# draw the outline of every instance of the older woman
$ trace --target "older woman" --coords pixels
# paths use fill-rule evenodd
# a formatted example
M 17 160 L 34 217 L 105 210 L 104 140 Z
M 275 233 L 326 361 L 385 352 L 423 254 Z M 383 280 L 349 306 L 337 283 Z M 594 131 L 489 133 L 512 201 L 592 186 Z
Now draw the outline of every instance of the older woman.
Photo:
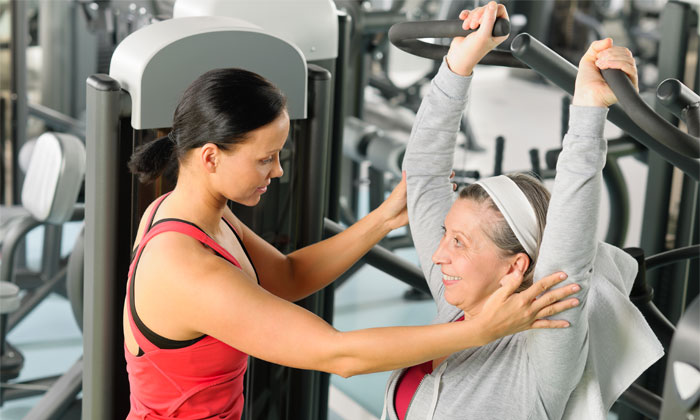
M 460 13 L 464 28 L 480 29 L 467 37 L 455 39 L 418 112 L 404 160 L 404 169 L 407 175 L 409 222 L 421 264 L 437 307 L 436 323 L 474 319 L 482 314 L 489 295 L 497 289 L 502 276 L 513 275 L 523 277 L 523 288 L 547 272 L 561 270 L 570 275 L 564 284 L 575 282 L 582 286 L 579 306 L 561 315 L 572 324 L 567 330 L 531 331 L 498 339 L 484 346 L 467 349 L 392 373 L 386 389 L 384 415 L 393 420 L 426 419 L 561 419 L 571 395 L 581 380 L 587 361 L 589 342 L 588 313 L 590 309 L 588 298 L 592 279 L 617 275 L 626 279 L 634 279 L 636 264 L 626 253 L 596 240 L 602 169 L 605 163 L 607 142 L 602 137 L 607 108 L 617 100 L 598 70 L 612 68 L 624 71 L 636 85 L 637 75 L 634 60 L 626 48 L 613 47 L 610 39 L 594 42 L 581 60 L 570 115 L 570 124 L 559 160 L 552 196 L 538 180 L 523 174 L 487 178 L 464 188 L 455 199 L 449 179 L 460 118 L 465 108 L 473 68 L 486 53 L 505 39 L 490 37 L 496 17 L 507 18 L 505 7 L 492 2 L 484 7 Z M 606 258 L 603 265 L 597 257 Z

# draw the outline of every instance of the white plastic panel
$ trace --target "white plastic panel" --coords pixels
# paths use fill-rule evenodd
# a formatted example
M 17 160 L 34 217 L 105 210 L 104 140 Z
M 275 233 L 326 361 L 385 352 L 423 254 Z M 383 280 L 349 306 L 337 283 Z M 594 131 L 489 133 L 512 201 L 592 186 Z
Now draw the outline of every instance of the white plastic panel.
M 675 381 L 677 389 L 682 400 L 686 400 L 697 394 L 700 390 L 700 371 L 695 367 L 686 363 L 678 361 L 673 361 L 673 377 Z
M 19 308 L 21 302 L 21 298 L 19 294 L 19 287 L 15 284 L 11 283 L 7 281 L 2 281 L 0 284 L 0 314 L 7 314 L 11 313 L 15 311 Z
M 28 166 L 22 190 L 22 204 L 32 215 L 36 220 L 59 224 L 68 220 L 72 214 L 85 173 L 85 148 L 82 142 L 75 136 L 69 134 L 48 132 L 43 134 L 38 138 Z
M 197 77 L 210 70 L 218 68 L 239 67 L 259 74 L 269 80 L 283 91 L 287 97 L 287 108 L 291 119 L 306 119 L 306 106 L 307 66 L 303 55 L 296 46 L 264 31 L 254 25 L 239 19 L 207 16 L 171 19 L 149 25 L 131 34 L 118 45 L 112 57 L 109 73 L 131 97 L 131 124 L 134 129 L 162 128 L 171 126 L 174 112 L 183 92 Z
M 338 18 L 334 2 L 330 0 L 177 0 L 174 5 L 173 16 L 176 18 L 194 16 L 224 16 L 238 18 L 252 23 L 275 35 L 298 46 L 308 61 L 316 61 L 336 58 L 338 46 Z

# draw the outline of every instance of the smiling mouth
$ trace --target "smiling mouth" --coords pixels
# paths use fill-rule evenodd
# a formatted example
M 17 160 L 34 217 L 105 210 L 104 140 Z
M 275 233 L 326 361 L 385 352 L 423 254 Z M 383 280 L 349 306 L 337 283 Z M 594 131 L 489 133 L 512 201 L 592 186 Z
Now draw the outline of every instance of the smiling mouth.
M 461 277 L 454 276 L 450 276 L 445 274 L 443 274 L 442 279 L 443 283 L 445 286 L 449 286 L 458 283 L 461 279 Z

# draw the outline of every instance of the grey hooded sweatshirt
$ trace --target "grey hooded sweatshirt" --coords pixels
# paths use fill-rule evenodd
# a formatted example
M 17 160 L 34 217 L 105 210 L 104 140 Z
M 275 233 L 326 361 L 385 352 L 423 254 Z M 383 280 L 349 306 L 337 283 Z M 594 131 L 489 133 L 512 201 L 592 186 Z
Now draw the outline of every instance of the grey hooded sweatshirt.
M 586 364 L 589 342 L 587 297 L 591 278 L 606 273 L 596 273 L 596 257 L 599 247 L 604 247 L 606 257 L 613 262 L 605 267 L 619 267 L 618 275 L 628 279 L 636 275 L 636 263 L 624 251 L 598 241 L 596 237 L 602 182 L 601 171 L 605 163 L 607 144 L 602 136 L 608 108 L 571 106 L 570 123 L 558 161 L 556 178 L 548 211 L 546 228 L 535 270 L 535 280 L 561 270 L 569 275 L 562 285 L 577 283 L 583 288 L 576 296 L 580 301 L 579 306 L 556 316 L 571 323 L 567 329 L 533 330 L 499 339 L 481 347 L 471 348 L 452 354 L 420 383 L 408 409 L 406 419 L 449 419 L 500 420 L 561 419 L 572 391 L 580 381 Z M 437 315 L 433 323 L 451 322 L 463 315 L 462 311 L 446 302 L 440 268 L 430 260 L 442 237 L 442 223 L 456 197 L 448 177 L 452 169 L 456 137 L 466 104 L 471 77 L 463 77 L 451 72 L 444 61 L 418 111 L 403 163 L 403 169 L 407 172 L 409 221 L 420 263 L 437 307 Z M 385 391 L 385 406 L 383 416 L 397 420 L 394 400 L 397 382 L 405 369 L 392 372 Z

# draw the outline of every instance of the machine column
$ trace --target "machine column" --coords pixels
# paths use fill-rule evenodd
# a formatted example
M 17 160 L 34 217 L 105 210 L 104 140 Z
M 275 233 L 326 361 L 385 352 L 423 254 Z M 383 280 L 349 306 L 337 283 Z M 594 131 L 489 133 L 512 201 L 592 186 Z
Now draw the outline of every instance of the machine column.
M 125 388 L 114 385 L 118 374 L 115 361 L 122 359 L 121 328 L 114 327 L 122 320 L 117 316 L 121 307 L 118 296 L 124 296 L 124 291 L 120 290 L 124 280 L 118 277 L 122 271 L 118 237 L 120 226 L 119 201 L 119 136 L 121 87 L 118 82 L 106 75 L 99 74 L 88 77 L 86 99 L 87 112 L 86 135 L 85 224 L 84 311 L 83 327 L 84 339 L 84 357 L 82 418 L 108 420 L 117 417 L 124 402 L 117 399 Z M 125 406 L 128 410 L 128 393 Z

